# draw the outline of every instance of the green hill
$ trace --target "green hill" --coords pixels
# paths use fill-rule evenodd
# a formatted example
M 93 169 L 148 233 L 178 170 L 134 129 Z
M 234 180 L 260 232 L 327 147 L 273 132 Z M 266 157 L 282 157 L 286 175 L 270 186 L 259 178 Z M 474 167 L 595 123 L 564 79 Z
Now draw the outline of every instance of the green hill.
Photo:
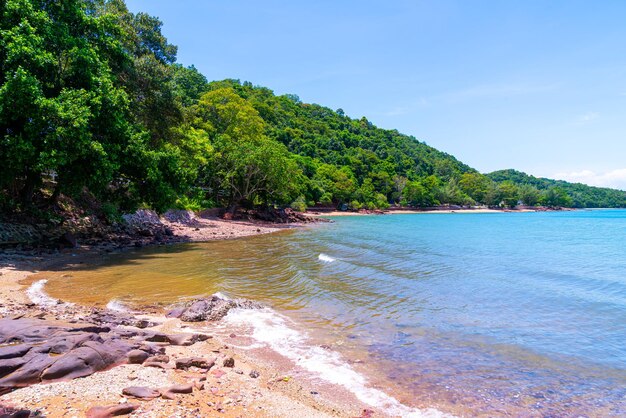
M 607 188 L 595 187 L 579 183 L 572 183 L 560 180 L 556 180 L 544 178 L 538 178 L 516 170 L 510 169 L 497 171 L 487 174 L 490 179 L 498 183 L 510 181 L 518 185 L 529 185 L 536 188 L 541 191 L 546 191 L 552 188 L 559 188 L 565 192 L 571 199 L 571 206 L 578 208 L 603 208 L 626 207 L 626 191 Z

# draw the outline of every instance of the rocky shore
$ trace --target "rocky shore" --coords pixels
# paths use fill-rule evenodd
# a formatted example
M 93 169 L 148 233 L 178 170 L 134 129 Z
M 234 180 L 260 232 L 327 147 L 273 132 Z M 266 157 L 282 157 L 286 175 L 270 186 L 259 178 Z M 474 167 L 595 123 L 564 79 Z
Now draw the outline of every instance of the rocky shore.
M 21 283 L 27 276 L 59 263 L 78 264 L 91 257 L 136 245 L 137 239 L 143 245 L 157 245 L 172 242 L 224 239 L 273 232 L 283 229 L 279 226 L 253 221 L 228 221 L 213 217 L 150 220 L 150 214 L 141 214 L 127 223 L 135 228 L 142 228 L 150 224 L 163 232 L 162 239 L 138 234 L 129 241 L 97 242 L 87 246 L 79 237 L 76 247 L 54 248 L 27 248 L 3 250 L 0 257 L 0 416 L 21 417 L 106 417 L 122 415 L 148 417 L 260 416 L 265 417 L 348 417 L 371 416 L 374 412 L 345 389 L 305 379 L 294 379 L 294 364 L 269 350 L 262 356 L 252 355 L 238 346 L 249 337 L 224 330 L 220 321 L 230 309 L 260 309 L 259 303 L 247 300 L 228 300 L 213 296 L 171 306 L 167 309 L 146 307 L 133 312 L 120 312 L 61 302 L 45 306 L 32 303 Z M 171 228 L 171 235 L 163 228 Z

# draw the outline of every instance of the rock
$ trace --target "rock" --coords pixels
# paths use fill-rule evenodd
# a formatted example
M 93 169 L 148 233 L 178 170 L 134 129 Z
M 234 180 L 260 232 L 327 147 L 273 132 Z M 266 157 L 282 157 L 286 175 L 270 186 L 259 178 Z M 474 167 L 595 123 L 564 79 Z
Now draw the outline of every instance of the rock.
M 0 405 L 0 418 L 29 418 L 31 415 L 31 411 L 26 409 L 16 409 Z
M 224 368 L 225 367 L 233 368 L 235 364 L 235 360 L 231 357 L 224 359 L 223 364 Z
M 168 311 L 165 315 L 166 317 L 171 318 L 180 318 L 180 316 L 184 313 L 186 308 L 182 307 L 178 307 Z
M 140 399 L 153 399 L 158 397 L 161 395 L 159 391 L 154 389 L 138 386 L 133 386 L 122 389 L 122 393 L 123 395 L 132 397 Z
M 170 369 L 174 369 L 174 366 L 170 364 L 159 362 L 155 362 L 147 361 L 143 363 L 144 368 L 145 367 L 151 367 L 160 368 L 166 370 Z
M 193 384 L 189 383 L 187 384 L 182 384 L 174 385 L 168 388 L 167 389 L 168 392 L 174 393 L 189 394 L 193 392 Z
M 143 363 L 148 359 L 150 355 L 145 351 L 137 349 L 133 350 L 132 350 L 127 354 L 128 362 L 128 363 L 133 364 L 141 364 Z
M 56 323 L 34 318 L 22 318 L 16 319 L 6 318 L 0 320 L 0 344 L 20 343 L 13 346 L 5 346 L 1 352 L 6 358 L 0 362 L 0 394 L 14 389 L 45 381 L 83 377 L 126 361 L 127 353 L 135 347 L 112 332 L 110 328 L 90 324 L 86 325 L 60 326 Z M 11 357 L 20 354 L 19 357 Z
M 219 369 L 216 369 L 210 372 L 210 373 L 217 378 L 221 378 L 222 376 L 226 374 L 223 370 Z
M 180 358 L 176 360 L 176 368 L 178 369 L 185 370 L 191 367 L 195 367 L 208 370 L 215 365 L 215 359 L 209 360 L 197 357 L 192 358 Z
M 249 374 L 250 377 L 253 378 L 258 378 L 260 375 L 261 374 L 257 371 L 256 370 L 252 370 Z
M 165 389 L 159 390 L 161 398 L 169 400 L 176 400 L 176 396 L 174 393 L 170 392 L 169 392 Z
M 94 309 L 90 315 L 84 319 L 88 321 L 103 325 L 114 326 L 130 326 L 142 329 L 159 325 L 158 323 L 136 318 L 129 313 L 106 310 L 100 310 Z
M 169 363 L 170 359 L 168 355 L 160 354 L 159 355 L 153 356 L 146 359 L 146 362 L 152 362 L 165 363 Z
M 155 332 L 155 333 L 148 334 L 145 338 L 145 341 L 149 342 L 170 343 L 170 339 L 167 335 L 163 333 L 159 333 Z
M 70 232 L 65 232 L 64 234 L 60 236 L 58 241 L 60 245 L 64 246 L 65 247 L 74 248 L 77 246 L 77 242 L 75 236 Z
M 160 389 L 161 397 L 165 399 L 173 400 L 176 399 L 176 394 L 189 394 L 193 392 L 194 384 L 190 383 L 186 384 L 175 385 L 168 388 Z
M 0 344 L 16 344 L 0 347 L 0 387 L 0 394 L 36 383 L 87 376 L 99 371 L 126 362 L 128 353 L 135 348 L 136 343 L 123 339 L 136 334 L 125 331 L 118 334 L 110 328 L 91 324 L 60 325 L 57 323 L 35 318 L 0 318 Z
M 201 334 L 176 334 L 168 336 L 169 341 L 171 345 L 185 346 L 189 346 L 194 344 L 197 342 L 205 341 L 212 337 L 207 335 Z
M 106 418 L 123 415 L 127 415 L 133 412 L 140 407 L 136 404 L 124 403 L 123 404 L 119 404 L 107 406 L 96 406 L 89 409 L 86 413 L 86 418 Z
M 0 347 L 0 359 L 6 359 L 20 357 L 24 356 L 32 347 L 26 344 L 21 344 L 17 345 Z M 3 366 L 0 364 L 0 368 Z
M 190 322 L 211 321 L 221 320 L 228 312 L 231 308 L 257 309 L 263 307 L 259 303 L 244 299 L 228 300 L 220 298 L 216 296 L 197 300 L 191 303 L 178 317 L 184 321 Z
M 49 380 L 55 380 L 63 378 L 73 378 L 89 376 L 97 371 L 105 368 L 107 364 L 96 351 L 86 347 L 80 347 L 75 350 L 60 357 L 60 358 L 41 373 L 40 377 L 42 381 Z

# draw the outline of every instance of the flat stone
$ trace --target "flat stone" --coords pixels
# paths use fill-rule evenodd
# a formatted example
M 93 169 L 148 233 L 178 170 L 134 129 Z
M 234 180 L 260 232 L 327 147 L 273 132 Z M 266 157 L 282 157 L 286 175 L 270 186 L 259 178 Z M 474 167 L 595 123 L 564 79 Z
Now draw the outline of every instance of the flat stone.
M 140 399 L 153 399 L 158 397 L 161 395 L 159 391 L 151 388 L 138 386 L 134 386 L 130 387 L 122 389 L 122 394 L 128 396 Z
M 86 418 L 107 418 L 124 415 L 127 415 L 133 412 L 140 407 L 138 404 L 123 403 L 125 404 L 119 404 L 107 406 L 96 406 L 89 409 L 86 413 Z
M 143 363 L 144 368 L 145 367 L 149 367 L 160 368 L 166 370 L 170 369 L 174 369 L 175 366 L 170 364 L 159 362 L 153 362 L 147 361 Z

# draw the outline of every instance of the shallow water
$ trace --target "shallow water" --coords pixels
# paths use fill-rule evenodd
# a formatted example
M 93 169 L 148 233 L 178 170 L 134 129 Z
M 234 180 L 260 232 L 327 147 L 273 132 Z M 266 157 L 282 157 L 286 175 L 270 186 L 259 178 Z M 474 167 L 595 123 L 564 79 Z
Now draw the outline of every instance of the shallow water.
M 383 377 L 411 395 L 403 400 L 418 406 L 430 405 L 444 411 L 474 415 L 555 416 L 626 416 L 626 210 L 605 210 L 597 211 L 506 214 L 429 214 L 336 218 L 336 223 L 303 230 L 238 240 L 160 247 L 114 255 L 76 271 L 47 274 L 46 290 L 54 297 L 72 302 L 134 304 L 168 302 L 216 292 L 259 300 L 288 316 L 311 335 L 311 344 L 327 343 L 345 356 L 365 356 L 365 365 L 358 368 Z

